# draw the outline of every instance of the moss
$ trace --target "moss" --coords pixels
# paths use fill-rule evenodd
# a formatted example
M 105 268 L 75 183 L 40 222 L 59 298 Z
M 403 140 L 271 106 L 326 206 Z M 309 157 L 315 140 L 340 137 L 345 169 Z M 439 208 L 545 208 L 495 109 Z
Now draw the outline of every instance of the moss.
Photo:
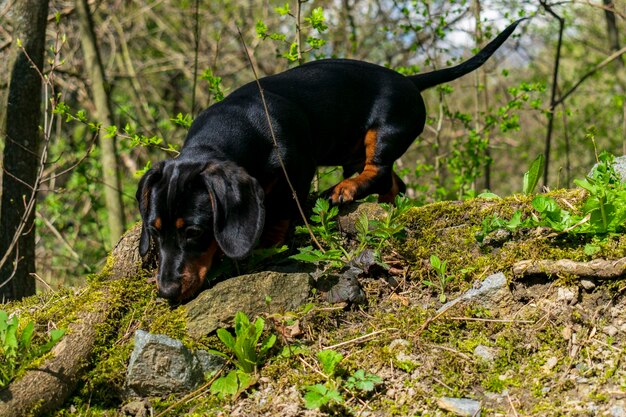
M 501 392 L 507 388 L 511 397 L 520 400 L 519 414 L 560 415 L 568 407 L 563 395 L 574 388 L 572 380 L 559 380 L 560 376 L 575 363 L 561 332 L 566 323 L 586 329 L 600 324 L 591 312 L 566 306 L 561 314 L 543 306 L 515 302 L 514 322 L 499 322 L 501 311 L 478 306 L 456 307 L 422 328 L 427 319 L 434 317 L 440 304 L 420 281 L 435 277 L 428 261 L 432 253 L 447 261 L 451 282 L 445 289 L 449 299 L 494 272 L 501 271 L 510 278 L 512 264 L 523 259 L 561 259 L 587 260 L 597 257 L 618 258 L 626 255 L 626 237 L 622 235 L 599 238 L 588 236 L 551 236 L 533 231 L 519 231 L 511 234 L 507 241 L 483 246 L 475 238 L 485 217 L 495 214 L 508 219 L 516 209 L 529 214 L 531 197 L 515 196 L 504 199 L 438 203 L 409 210 L 405 215 L 407 240 L 390 240 L 395 256 L 405 262 L 409 272 L 399 287 L 393 290 L 379 281 L 367 282 L 369 306 L 361 308 L 347 309 L 319 304 L 284 317 L 274 317 L 266 323 L 298 320 L 303 333 L 296 342 L 303 347 L 293 356 L 281 356 L 279 345 L 260 372 L 261 380 L 259 387 L 266 405 L 255 405 L 254 387 L 249 393 L 250 414 L 265 407 L 290 389 L 323 382 L 315 354 L 322 348 L 342 343 L 336 350 L 345 355 L 341 365 L 348 375 L 359 368 L 385 377 L 384 386 L 361 400 L 375 413 L 390 415 L 430 415 L 441 413 L 435 403 L 438 396 L 466 396 L 478 398 L 486 391 Z M 156 297 L 154 285 L 146 283 L 145 277 L 108 284 L 106 278 L 112 264 L 111 257 L 102 274 L 91 277 L 89 289 L 41 296 L 12 305 L 42 326 L 51 321 L 62 327 L 75 320 L 77 309 L 102 297 L 104 285 L 110 285 L 106 299 L 114 305 L 110 323 L 98 329 L 98 347 L 89 361 L 90 370 L 80 381 L 84 388 L 70 401 L 81 415 L 113 416 L 121 403 L 119 392 L 123 386 L 126 368 L 133 345 L 133 333 L 138 328 L 180 339 L 189 348 L 223 348 L 215 335 L 193 340 L 187 335 L 184 308 L 173 308 Z M 228 415 L 231 405 L 206 394 L 177 404 L 177 397 L 151 400 L 157 414 L 175 405 L 168 415 Z M 575 206 L 581 202 L 582 193 L 558 190 L 551 196 Z M 492 362 L 477 359 L 472 352 L 479 345 L 494 347 L 497 353 Z M 614 383 L 623 377 L 615 366 L 598 371 L 601 381 Z M 406 353 L 410 360 L 404 361 L 389 346 L 396 338 L 408 341 Z M 623 280 L 604 285 L 611 290 L 606 299 L 623 292 Z M 510 412 L 504 405 L 486 402 L 484 410 L 492 409 L 494 414 Z M 554 277 L 553 285 L 578 285 L 572 277 Z M 361 402 L 354 399 L 344 413 L 358 415 Z M 590 347 L 579 354 L 590 360 L 600 360 Z M 552 369 L 543 368 L 551 356 L 559 361 Z M 586 244 L 596 245 L 598 250 L 585 252 Z M 368 339 L 356 338 L 380 331 Z M 69 411 L 59 411 L 58 416 L 70 415 Z

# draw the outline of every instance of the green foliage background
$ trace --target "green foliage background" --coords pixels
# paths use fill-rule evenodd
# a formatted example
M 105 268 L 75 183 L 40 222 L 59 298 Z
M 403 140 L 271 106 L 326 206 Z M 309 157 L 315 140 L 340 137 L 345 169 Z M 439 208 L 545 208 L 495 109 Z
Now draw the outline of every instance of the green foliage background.
M 139 175 L 149 162 L 171 157 L 182 144 L 189 123 L 199 111 L 253 78 L 236 29 L 240 30 L 261 76 L 276 73 L 305 61 L 329 57 L 355 58 L 381 64 L 407 74 L 453 65 L 467 58 L 511 21 L 522 15 L 531 17 L 479 73 L 426 92 L 428 119 L 425 132 L 396 165 L 409 187 L 409 196 L 421 202 L 465 198 L 484 191 L 486 166 L 491 174 L 490 190 L 500 195 L 518 192 L 520 180 L 530 161 L 543 151 L 557 31 L 557 24 L 536 1 L 482 1 L 480 19 L 483 40 L 475 39 L 475 2 L 457 0 L 380 2 L 371 0 L 290 2 L 224 0 L 98 1 L 92 7 L 117 127 L 119 156 L 123 167 L 122 194 L 129 226 L 139 218 L 133 198 Z M 95 122 L 83 62 L 73 1 L 62 0 L 51 3 L 51 12 L 58 15 L 58 24 L 52 18 L 48 26 L 48 44 L 52 49 L 56 38 L 63 38 L 61 71 L 56 75 L 56 92 L 68 109 L 57 118 L 48 173 L 64 172 L 41 192 L 37 216 L 39 276 L 53 286 L 80 283 L 78 278 L 101 267 L 108 249 L 108 234 L 97 146 L 92 149 L 93 133 L 84 121 Z M 626 84 L 623 66 L 617 61 L 591 77 L 556 111 L 554 142 L 550 163 L 552 188 L 573 186 L 572 178 L 583 177 L 596 160 L 593 145 L 587 138 L 592 130 L 599 149 L 617 154 L 624 153 L 624 105 Z M 591 68 L 610 54 L 604 11 L 587 3 L 554 3 L 553 7 L 566 21 L 558 90 L 567 91 Z M 323 189 L 336 181 L 340 173 L 333 168 L 321 170 L 313 189 Z M 0 56 L 4 59 L 15 44 L 5 32 L 0 32 Z M 6 89 L 7 74 L 3 72 L 0 89 Z M 11 28 L 8 15 L 1 17 Z

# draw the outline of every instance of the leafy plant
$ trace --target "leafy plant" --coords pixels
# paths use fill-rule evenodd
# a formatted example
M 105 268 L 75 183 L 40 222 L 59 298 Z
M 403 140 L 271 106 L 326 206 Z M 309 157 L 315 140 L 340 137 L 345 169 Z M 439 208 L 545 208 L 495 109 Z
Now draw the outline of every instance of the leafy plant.
M 277 335 L 271 334 L 261 342 L 259 342 L 265 326 L 265 321 L 260 317 L 252 324 L 245 313 L 238 311 L 234 320 L 235 336 L 227 330 L 222 328 L 217 330 L 217 336 L 234 356 L 234 358 L 218 351 L 213 352 L 230 360 L 237 369 L 229 372 L 226 376 L 216 379 L 211 386 L 211 392 L 221 397 L 231 396 L 235 397 L 256 382 L 256 374 L 259 367 L 264 363 L 267 353 L 275 345 Z
M 229 397 L 236 398 L 249 387 L 253 385 L 256 381 L 253 375 L 249 374 L 237 369 L 238 370 L 231 371 L 225 376 L 217 379 L 211 384 L 210 389 L 211 393 L 223 399 Z
M 578 179 L 573 182 L 587 191 L 588 195 L 582 203 L 580 214 L 571 212 L 560 207 L 554 198 L 544 195 L 538 195 L 532 200 L 531 204 L 535 212 L 523 220 L 521 211 L 517 210 L 509 220 L 502 219 L 495 215 L 484 219 L 482 225 L 482 231 L 477 234 L 477 240 L 482 241 L 487 234 L 498 229 L 505 229 L 513 231 L 523 228 L 545 227 L 559 233 L 580 234 L 595 234 L 618 233 L 623 231 L 626 220 L 626 186 L 620 179 L 612 166 L 613 156 L 603 152 L 598 158 L 598 163 L 593 172 L 584 179 Z
M 382 384 L 382 379 L 376 375 L 367 373 L 361 369 L 356 371 L 346 379 L 342 379 L 343 370 L 338 366 L 343 358 L 342 354 L 331 349 L 319 351 L 317 357 L 323 373 L 327 379 L 324 384 L 319 384 L 304 386 L 306 393 L 304 397 L 306 408 L 315 409 L 336 404 L 341 404 L 345 402 L 342 392 L 347 393 L 354 397 L 358 396 L 360 392 L 366 392 L 373 391 L 377 385 Z
M 217 336 L 228 349 L 233 353 L 235 358 L 232 362 L 240 370 L 247 373 L 256 373 L 258 367 L 264 363 L 265 357 L 270 348 L 273 347 L 276 341 L 276 335 L 272 334 L 261 342 L 259 341 L 265 327 L 265 323 L 264 319 L 260 317 L 252 324 L 245 313 L 240 311 L 235 314 L 234 324 L 235 336 L 223 328 L 217 330 Z M 229 357 L 226 355 L 222 354 L 222 356 Z
M 341 236 L 337 228 L 336 218 L 339 210 L 336 206 L 331 207 L 328 201 L 324 199 L 318 199 L 313 209 L 313 213 L 310 224 L 311 230 L 327 248 L 323 251 L 309 246 L 299 249 L 299 253 L 291 256 L 292 259 L 315 263 L 322 262 L 329 263 L 331 267 L 339 268 L 347 264 L 353 259 L 357 257 L 367 248 L 372 248 L 376 254 L 376 258 L 380 258 L 380 251 L 390 238 L 401 236 L 404 228 L 400 218 L 413 204 L 410 199 L 403 196 L 397 196 L 394 205 L 388 204 L 381 204 L 388 214 L 381 220 L 370 220 L 364 212 L 358 219 L 355 225 L 357 232 L 358 246 L 350 250 L 345 247 Z M 303 226 L 296 228 L 296 234 L 308 234 L 308 230 Z
M 338 372 L 338 364 L 343 358 L 342 354 L 333 350 L 323 350 L 317 353 L 317 357 L 322 367 L 323 372 L 330 377 L 337 376 Z
M 447 298 L 445 294 L 445 289 L 451 278 L 447 273 L 447 260 L 442 261 L 437 255 L 431 255 L 430 260 L 431 265 L 436 272 L 438 280 L 438 282 L 436 283 L 430 280 L 424 280 L 424 284 L 428 286 L 434 287 L 434 286 L 438 287 L 439 293 L 439 299 L 441 303 L 445 303 Z
M 334 403 L 343 403 L 344 399 L 338 390 L 325 384 L 317 384 L 304 387 L 307 392 L 304 397 L 305 403 L 305 407 L 309 409 L 316 409 Z
M 20 324 L 17 316 L 9 317 L 5 311 L 0 310 L 0 388 L 6 387 L 19 372 L 26 368 L 32 360 L 43 355 L 52 349 L 65 333 L 65 329 L 54 329 L 50 331 L 50 337 L 43 345 L 37 346 L 33 345 L 34 327 L 34 322 L 30 322 L 23 327 L 20 332 Z
M 268 39 L 283 44 L 288 48 L 280 55 L 290 62 L 303 62 L 303 55 L 321 49 L 326 43 L 326 41 L 318 37 L 328 29 L 323 8 L 319 7 L 312 9 L 308 15 L 301 19 L 301 8 L 305 0 L 297 0 L 297 11 L 293 12 L 288 2 L 281 6 L 275 7 L 274 11 L 282 17 L 290 17 L 294 22 L 295 32 L 293 41 L 289 41 L 285 33 L 271 31 L 263 21 L 259 20 L 256 24 L 256 32 L 258 37 L 263 40 Z
M 355 370 L 354 374 L 347 379 L 345 385 L 348 390 L 373 391 L 376 386 L 382 383 L 382 378 L 376 375 L 372 374 L 366 374 L 363 369 L 360 369 L 356 371 Z

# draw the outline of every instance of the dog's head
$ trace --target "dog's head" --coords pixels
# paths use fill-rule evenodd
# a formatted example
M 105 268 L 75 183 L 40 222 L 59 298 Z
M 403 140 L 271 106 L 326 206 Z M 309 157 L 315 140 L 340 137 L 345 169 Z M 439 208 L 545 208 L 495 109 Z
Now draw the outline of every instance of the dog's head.
M 215 256 L 221 251 L 230 258 L 241 259 L 249 255 L 262 230 L 264 221 L 263 191 L 256 179 L 252 177 L 242 168 L 231 162 L 220 161 L 205 163 L 200 163 L 174 159 L 159 163 L 141 178 L 136 195 L 143 221 L 139 249 L 143 257 L 148 251 L 152 240 L 158 247 L 160 256 L 157 283 L 159 295 L 174 301 L 182 301 L 193 297 L 202 286 Z

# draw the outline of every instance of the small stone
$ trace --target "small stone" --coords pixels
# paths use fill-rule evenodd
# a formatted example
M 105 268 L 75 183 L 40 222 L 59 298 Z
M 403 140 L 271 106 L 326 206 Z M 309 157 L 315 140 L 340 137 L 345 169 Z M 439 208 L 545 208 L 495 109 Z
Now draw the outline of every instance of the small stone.
M 437 310 L 437 314 L 448 309 L 453 305 L 461 301 L 468 301 L 476 303 L 484 307 L 489 308 L 496 306 L 503 302 L 510 297 L 510 291 L 507 284 L 507 280 L 502 271 L 491 275 L 477 285 L 477 287 L 469 290 L 456 299 L 452 300 L 445 304 Z
M 139 329 L 135 334 L 135 345 L 128 365 L 126 385 L 134 395 L 143 397 L 168 395 L 172 393 L 186 393 L 200 385 L 204 379 L 203 370 L 197 357 L 179 341 L 163 335 L 155 335 Z
M 608 325 L 603 328 L 603 332 L 608 335 L 608 336 L 613 337 L 618 333 L 618 329 L 614 326 L 612 325 Z
M 622 182 L 626 182 L 626 156 L 618 156 L 620 157 L 615 157 L 612 163 L 613 168 L 618 176 Z M 589 172 L 588 176 L 592 176 L 599 164 L 595 164 Z
M 490 347 L 483 345 L 478 345 L 474 350 L 473 354 L 478 357 L 488 362 L 493 362 L 497 356 L 498 352 L 498 350 L 492 347 Z
M 546 373 L 548 373 L 556 366 L 558 362 L 558 358 L 557 358 L 553 356 L 547 359 L 545 364 L 542 366 L 542 370 Z
M 349 235 L 356 235 L 358 232 L 356 225 L 360 217 L 364 215 L 371 221 L 374 220 L 380 221 L 386 218 L 387 213 L 383 207 L 376 203 L 353 203 L 340 206 L 340 212 L 338 218 L 338 225 L 341 231 Z M 372 228 L 373 224 L 370 224 L 370 228 Z
M 394 340 L 388 345 L 388 349 L 393 352 L 405 352 L 410 349 L 411 344 L 408 340 L 399 338 Z
M 437 405 L 441 408 L 445 410 L 453 413 L 459 416 L 465 416 L 469 417 L 476 416 L 480 416 L 481 404 L 480 402 L 473 400 L 464 398 L 460 398 L 442 397 L 437 400 Z
M 572 328 L 569 326 L 565 326 L 562 331 L 562 335 L 565 340 L 570 340 L 572 337 Z
M 626 410 L 623 406 L 619 405 L 615 405 L 611 407 L 609 412 L 610 412 L 611 417 L 626 417 Z
M 571 304 L 577 296 L 576 292 L 569 288 L 567 288 L 559 287 L 557 293 L 557 301 L 566 302 L 566 303 Z
M 596 286 L 596 285 L 592 280 L 586 279 L 582 279 L 580 280 L 580 284 L 586 291 L 590 291 L 593 290 Z
M 150 405 L 148 401 L 144 399 L 134 400 L 128 403 L 121 407 L 120 411 L 122 416 L 135 417 L 147 417 L 153 414 Z

